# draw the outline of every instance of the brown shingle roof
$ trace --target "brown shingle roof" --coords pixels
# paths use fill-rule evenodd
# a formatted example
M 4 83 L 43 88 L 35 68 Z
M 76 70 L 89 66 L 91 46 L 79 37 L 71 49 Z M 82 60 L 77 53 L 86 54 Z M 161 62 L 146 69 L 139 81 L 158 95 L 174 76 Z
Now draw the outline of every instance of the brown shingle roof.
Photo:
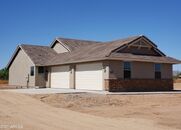
M 139 38 L 141 36 L 137 36 L 135 37 L 131 37 L 124 39 L 118 40 L 111 42 L 107 42 L 100 44 L 90 44 L 86 46 L 83 46 L 80 48 L 70 52 L 64 53 L 59 54 L 53 58 L 51 60 L 47 61 L 47 65 L 56 65 L 64 63 L 73 63 L 87 61 L 97 60 L 104 59 L 109 55 L 112 51 L 113 50 L 125 44 L 127 44 Z
M 164 56 L 160 57 L 156 56 L 147 56 L 135 55 L 127 53 L 112 53 L 113 51 L 114 50 L 127 44 L 129 44 L 134 41 L 145 36 L 133 36 L 135 37 L 131 37 L 123 39 L 107 42 L 99 42 L 82 40 L 72 39 L 63 38 L 59 38 L 60 41 L 71 49 L 71 52 L 62 53 L 58 54 L 52 49 L 49 47 L 28 46 L 24 47 L 27 51 L 35 64 L 40 65 L 49 65 L 47 66 L 56 65 L 65 64 L 81 62 L 95 61 L 102 60 L 109 60 L 113 59 L 118 60 L 128 60 L 137 61 L 152 62 L 165 63 L 169 63 L 173 64 L 176 63 L 180 63 L 180 61 L 176 60 L 176 59 Z M 152 44 L 156 47 L 154 43 Z M 31 50 L 33 50 L 32 54 Z
M 20 46 L 27 54 L 34 63 L 34 64 L 38 66 L 42 66 L 46 64 L 47 62 L 47 60 L 49 60 L 57 55 L 57 53 L 51 48 L 47 46 L 43 46 L 31 45 L 26 45 L 24 44 Z
M 171 57 L 163 56 L 150 56 L 140 55 L 136 55 L 128 53 L 112 53 L 109 57 L 109 59 L 119 60 L 128 61 L 135 61 L 146 62 L 161 63 L 171 63 L 169 64 L 181 63 L 181 61 L 178 60 Z
M 61 37 L 55 39 L 67 46 L 70 51 L 72 51 L 81 47 L 94 44 L 98 44 L 103 43 L 99 41 L 95 41 L 83 40 L 76 39 L 64 38 L 59 38 Z
M 61 38 L 57 38 L 60 42 L 67 46 L 70 50 L 70 52 L 61 53 L 59 54 L 54 51 L 51 47 L 46 46 L 26 45 L 21 45 L 20 48 L 22 48 L 27 54 L 37 67 L 38 66 L 48 66 L 65 64 L 76 63 L 93 61 L 106 60 L 120 60 L 141 61 L 146 62 L 167 63 L 173 64 L 177 63 L 181 63 L 181 61 L 175 59 L 170 57 L 162 56 L 150 56 L 136 55 L 128 53 L 114 53 L 116 49 L 124 46 L 131 43 L 136 40 L 143 37 L 146 38 L 145 36 L 133 36 L 135 37 L 131 37 L 119 40 L 108 42 L 102 42 L 90 41 L 73 39 Z M 9 67 L 14 59 L 13 57 L 12 59 L 7 66 Z M 157 50 L 157 46 L 153 43 L 152 44 Z M 12 56 L 15 57 L 16 55 Z

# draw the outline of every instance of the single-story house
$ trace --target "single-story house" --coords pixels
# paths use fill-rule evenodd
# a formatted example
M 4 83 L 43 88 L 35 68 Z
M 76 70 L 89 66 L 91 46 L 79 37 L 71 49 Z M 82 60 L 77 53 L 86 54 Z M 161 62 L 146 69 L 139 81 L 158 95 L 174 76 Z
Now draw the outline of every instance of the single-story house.
M 14 85 L 32 87 L 36 86 L 54 88 L 67 88 L 76 89 L 95 90 L 118 91 L 150 91 L 171 90 L 173 89 L 172 70 L 172 65 L 181 63 L 181 61 L 167 56 L 160 50 L 158 49 L 157 45 L 145 36 L 141 35 L 108 42 L 101 42 L 93 41 L 62 38 L 57 38 L 52 42 L 50 46 L 24 45 L 26 44 L 19 45 L 9 62 L 7 66 L 9 70 L 9 85 Z

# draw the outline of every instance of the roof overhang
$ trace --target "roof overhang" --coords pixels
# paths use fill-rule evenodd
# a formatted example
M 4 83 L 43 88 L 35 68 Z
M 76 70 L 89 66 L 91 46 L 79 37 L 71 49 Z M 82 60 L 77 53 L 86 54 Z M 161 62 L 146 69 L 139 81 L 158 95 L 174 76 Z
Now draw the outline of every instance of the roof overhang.
M 126 60 L 131 61 L 146 62 L 158 63 L 173 64 L 181 64 L 181 61 L 177 59 L 171 57 L 163 56 L 152 56 L 142 55 L 138 55 L 123 53 L 119 54 L 121 53 L 114 53 L 109 56 L 111 57 L 107 57 L 110 59 L 115 60 L 121 60 L 125 61 Z
M 165 61 L 158 59 L 160 58 L 155 56 L 156 60 L 147 59 L 147 58 L 146 59 L 138 58 L 133 58 L 117 57 L 108 57 L 96 58 L 88 59 L 90 60 L 84 59 L 76 61 L 69 61 L 60 63 L 50 64 L 44 65 L 47 66 L 56 66 L 60 65 L 75 64 L 81 63 L 94 62 L 104 61 L 111 60 L 115 60 L 124 61 L 137 62 L 141 62 L 152 63 L 156 63 L 171 64 L 181 64 L 181 61 L 170 57 L 161 57 L 164 58 L 169 59 L 169 58 L 173 59 L 171 61 L 167 60 L 163 60 Z M 149 57 L 150 56 L 145 56 L 145 57 Z

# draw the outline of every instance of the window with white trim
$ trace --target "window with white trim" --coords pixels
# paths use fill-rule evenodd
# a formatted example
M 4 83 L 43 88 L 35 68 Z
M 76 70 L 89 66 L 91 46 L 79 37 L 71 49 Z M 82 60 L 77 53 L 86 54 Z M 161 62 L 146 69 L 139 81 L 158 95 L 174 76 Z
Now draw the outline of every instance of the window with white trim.
M 30 68 L 30 76 L 34 76 L 34 68 L 36 67 L 32 66 Z
M 131 79 L 131 63 L 129 62 L 124 62 L 124 79 Z
M 161 79 L 161 64 L 155 64 L 155 79 Z

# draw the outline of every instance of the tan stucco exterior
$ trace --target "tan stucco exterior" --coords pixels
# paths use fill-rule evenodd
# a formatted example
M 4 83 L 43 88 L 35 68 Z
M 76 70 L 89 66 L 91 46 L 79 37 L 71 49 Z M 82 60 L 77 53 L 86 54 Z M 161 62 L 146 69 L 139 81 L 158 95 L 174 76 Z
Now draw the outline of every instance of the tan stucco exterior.
M 133 79 L 154 79 L 155 75 L 154 77 L 154 63 L 137 62 L 132 62 L 131 64 L 132 68 L 131 75 Z
M 67 52 L 69 51 L 58 42 L 56 42 L 54 46 L 53 45 L 53 49 L 58 53 L 62 53 Z
M 35 86 L 35 76 L 30 76 L 30 67 L 35 65 L 33 63 L 23 50 L 20 49 L 19 52 L 11 65 L 9 69 L 9 85 L 28 86 L 26 85 L 31 86 Z M 28 80 L 28 76 L 29 78 L 29 82 L 27 82 Z M 36 74 L 36 71 L 35 72 Z
M 76 63 L 76 62 L 64 65 L 61 63 L 56 67 L 61 67 L 54 72 L 52 71 L 55 67 L 52 63 L 49 67 L 45 66 L 45 73 L 39 74 L 38 71 L 38 67 L 32 61 L 29 56 L 30 54 L 24 52 L 22 46 L 19 46 L 16 51 L 8 65 L 9 71 L 9 85 L 27 86 L 32 87 L 36 86 L 43 87 L 51 87 L 54 81 L 59 81 L 55 82 L 56 86 L 65 86 L 61 85 L 62 81 L 67 81 L 66 88 L 70 88 L 74 89 L 76 86 L 97 86 L 94 84 L 90 84 L 98 82 L 98 86 L 103 86 L 103 90 L 107 89 L 106 88 L 105 80 L 109 82 L 109 80 L 117 80 L 117 81 L 113 83 L 119 83 L 118 80 L 123 80 L 120 82 L 125 83 L 124 76 L 124 66 L 123 61 L 117 60 L 109 60 L 106 58 L 102 61 L 84 61 L 80 63 Z M 131 64 L 131 79 L 135 81 L 136 80 L 143 82 L 147 80 L 151 80 L 155 81 L 155 63 L 150 63 L 153 61 L 145 62 L 141 62 L 140 58 L 140 62 L 132 61 Z M 153 48 L 154 44 L 138 44 L 138 41 L 135 41 L 126 48 L 118 50 L 115 52 L 136 54 L 143 55 L 153 55 L 151 56 L 164 55 L 161 51 L 159 52 Z M 172 80 L 172 64 L 161 64 L 161 80 Z M 59 40 L 55 40 L 51 46 L 57 53 L 63 53 L 71 51 L 67 47 L 64 43 Z M 34 71 L 34 76 L 30 75 L 30 66 L 34 66 L 35 70 Z M 36 63 L 36 59 L 34 62 L 38 65 L 42 65 L 45 63 Z M 55 75 L 61 70 L 62 74 Z M 64 68 L 59 66 L 61 64 L 61 66 L 69 66 Z M 86 79 L 83 77 L 87 77 L 87 81 L 83 81 Z M 126 57 L 125 59 L 120 59 L 127 61 Z M 62 72 L 66 71 L 66 75 Z M 66 76 L 66 79 L 61 78 Z M 87 83 L 86 85 L 80 83 Z M 168 61 L 164 63 L 169 63 Z M 55 77 L 52 76 L 53 73 Z M 31 57 L 33 60 L 35 59 Z M 114 84 L 115 86 L 118 84 Z M 46 64 L 49 65 L 51 64 Z M 91 88 L 93 87 L 88 87 Z
M 122 61 L 109 61 L 109 79 L 122 79 L 123 77 L 123 65 Z
M 172 69 L 173 71 L 172 66 L 171 64 L 162 64 L 162 71 L 161 69 L 162 73 L 162 79 L 172 79 L 173 73 Z
M 155 79 L 154 64 L 155 63 L 138 62 L 131 62 L 131 78 L 134 79 Z M 109 79 L 123 79 L 123 61 L 109 61 L 109 71 L 110 71 L 109 75 Z M 161 78 L 164 79 L 172 79 L 172 65 L 170 64 L 161 64 Z
M 47 82 L 45 79 L 45 73 L 43 74 L 39 74 L 38 71 L 38 67 L 35 67 L 35 74 L 34 76 L 30 76 L 30 67 L 34 65 L 30 58 L 28 57 L 24 51 L 20 49 L 19 52 L 13 62 L 9 69 L 9 85 L 30 86 L 51 87 L 51 67 L 46 67 L 45 70 L 47 70 L 48 74 Z M 154 63 L 138 62 L 131 62 L 131 79 L 153 79 L 155 78 L 154 67 Z M 123 61 L 119 61 L 113 60 L 111 61 L 101 61 L 102 65 L 102 68 L 103 80 L 112 79 L 123 79 L 124 75 L 123 72 Z M 162 64 L 161 67 L 162 68 L 161 72 L 162 79 L 172 79 L 172 65 L 170 64 Z M 71 64 L 70 67 L 70 88 L 74 89 L 75 87 L 75 80 L 76 64 Z M 28 74 L 29 76 L 29 81 L 27 85 Z M 103 83 L 103 88 L 105 88 L 105 83 Z M 95 62 L 93 63 L 97 63 L 99 62 Z
M 70 66 L 70 87 L 71 89 L 75 89 L 75 65 L 73 64 L 71 65 Z
M 46 87 L 49 88 L 51 87 L 51 67 L 46 67 L 46 69 L 48 73 L 48 75 L 46 83 Z
M 109 71 L 110 73 L 109 67 L 110 69 L 109 65 L 109 61 L 104 61 L 102 62 L 103 66 L 103 78 L 105 79 L 109 79 L 109 73 L 110 75 Z

